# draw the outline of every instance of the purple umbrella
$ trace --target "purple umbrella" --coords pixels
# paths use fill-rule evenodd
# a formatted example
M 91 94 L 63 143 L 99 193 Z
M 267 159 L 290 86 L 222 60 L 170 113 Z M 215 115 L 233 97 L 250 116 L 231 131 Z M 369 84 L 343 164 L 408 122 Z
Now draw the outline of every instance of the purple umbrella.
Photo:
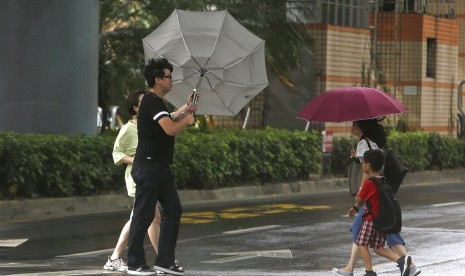
M 407 111 L 404 105 L 394 98 L 386 93 L 375 88 L 361 87 L 345 87 L 327 91 L 314 98 L 298 113 L 297 118 L 312 122 L 343 122 L 361 120 L 375 118 L 388 115 L 401 113 Z

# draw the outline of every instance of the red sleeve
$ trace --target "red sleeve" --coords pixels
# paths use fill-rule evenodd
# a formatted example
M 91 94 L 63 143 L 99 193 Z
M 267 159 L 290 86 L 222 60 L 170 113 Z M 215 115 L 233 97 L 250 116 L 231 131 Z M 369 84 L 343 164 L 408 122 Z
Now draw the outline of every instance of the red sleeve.
M 371 208 L 370 210 L 366 204 L 365 206 L 367 215 L 364 218 L 364 220 L 371 220 L 379 215 L 379 193 L 376 185 L 377 184 L 370 180 L 366 180 L 358 196 L 366 202 L 370 202 Z
M 376 186 L 376 185 L 373 181 L 369 180 L 366 180 L 363 185 L 363 186 L 358 195 L 358 196 L 366 202 L 375 195 L 377 191 Z

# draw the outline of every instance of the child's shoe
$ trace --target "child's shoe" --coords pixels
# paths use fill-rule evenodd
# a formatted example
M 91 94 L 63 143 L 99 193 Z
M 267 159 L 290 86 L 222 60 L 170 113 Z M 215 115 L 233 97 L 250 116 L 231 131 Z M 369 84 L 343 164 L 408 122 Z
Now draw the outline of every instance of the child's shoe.
M 412 264 L 410 267 L 410 272 L 409 276 L 416 276 L 420 274 L 421 272 L 421 271 L 417 266 Z
M 340 270 L 336 268 L 333 268 L 332 271 L 333 275 L 336 276 L 354 276 L 353 272 L 345 272 Z
M 366 272 L 365 276 L 377 276 L 377 273 L 373 271 L 366 271 Z
M 411 256 L 407 255 L 400 258 L 399 259 L 397 262 L 401 273 L 401 276 L 409 276 L 410 274 L 410 267 L 412 260 Z

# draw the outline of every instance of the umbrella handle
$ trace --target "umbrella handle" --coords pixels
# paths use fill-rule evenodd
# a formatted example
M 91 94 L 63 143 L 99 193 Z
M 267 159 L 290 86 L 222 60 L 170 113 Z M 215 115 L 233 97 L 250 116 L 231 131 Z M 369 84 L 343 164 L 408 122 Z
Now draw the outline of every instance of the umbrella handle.
M 196 104 L 198 100 L 199 96 L 197 93 L 197 89 L 194 88 L 193 91 L 190 96 L 190 99 L 193 104 Z
M 197 89 L 195 88 L 194 87 L 193 91 L 190 96 L 190 100 L 192 104 L 197 104 L 198 98 L 199 100 L 199 95 L 197 93 Z M 197 125 L 199 122 L 199 120 L 195 114 L 196 113 L 192 113 L 194 117 L 195 122 L 194 123 L 192 126 Z

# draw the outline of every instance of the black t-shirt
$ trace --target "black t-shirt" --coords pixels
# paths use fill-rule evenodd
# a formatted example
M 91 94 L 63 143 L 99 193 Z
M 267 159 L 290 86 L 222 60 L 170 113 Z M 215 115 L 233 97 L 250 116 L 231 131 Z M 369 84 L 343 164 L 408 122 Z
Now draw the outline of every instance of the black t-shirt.
M 134 161 L 139 162 L 151 161 L 171 164 L 173 162 L 174 136 L 168 136 L 158 122 L 162 117 L 171 116 L 163 100 L 155 94 L 149 92 L 144 94 L 139 107 L 137 128 L 138 130 L 138 144 Z

